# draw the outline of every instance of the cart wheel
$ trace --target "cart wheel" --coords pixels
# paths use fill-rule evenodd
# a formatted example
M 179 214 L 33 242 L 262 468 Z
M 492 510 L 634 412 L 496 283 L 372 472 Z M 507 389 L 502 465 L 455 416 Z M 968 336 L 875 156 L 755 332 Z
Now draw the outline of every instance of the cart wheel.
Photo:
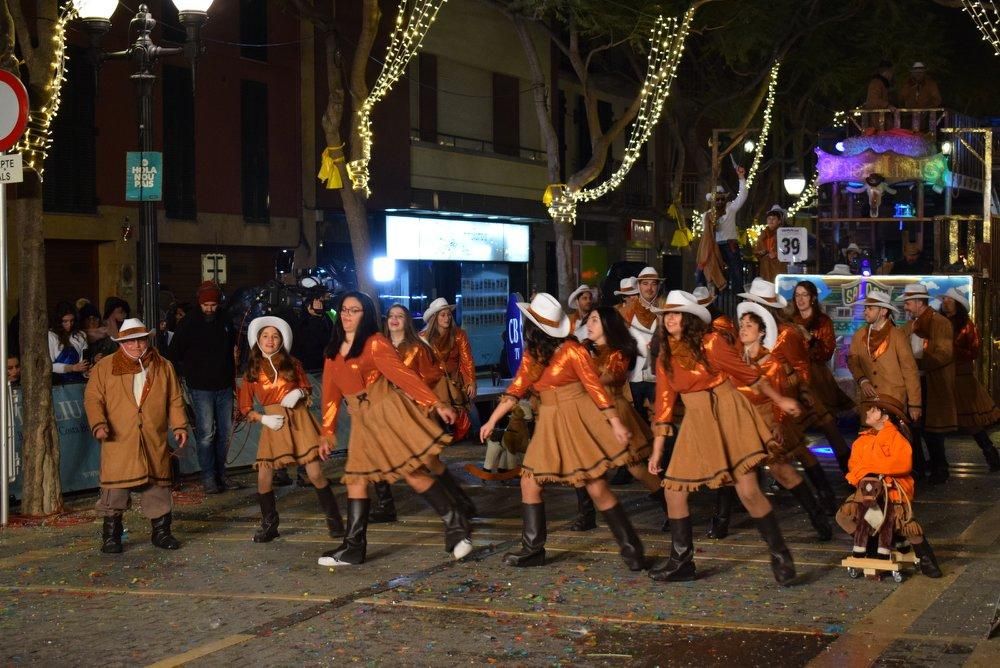
M 855 579 L 860 578 L 861 572 L 856 568 L 852 567 L 848 567 L 847 572 L 850 578 Z
M 893 571 L 892 575 L 893 579 L 896 583 L 901 583 L 904 579 L 904 577 L 902 571 Z

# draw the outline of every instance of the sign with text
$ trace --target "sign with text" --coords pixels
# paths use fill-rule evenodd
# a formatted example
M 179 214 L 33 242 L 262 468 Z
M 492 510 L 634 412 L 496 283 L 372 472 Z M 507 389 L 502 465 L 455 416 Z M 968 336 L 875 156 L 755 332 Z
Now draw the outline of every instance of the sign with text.
M 0 185 L 19 183 L 23 181 L 22 159 L 20 154 L 10 154 L 8 155 L 0 155 Z
M 517 307 L 517 303 L 524 300 L 519 293 L 511 293 L 508 299 L 506 314 L 506 331 L 504 335 L 504 349 L 509 373 L 511 377 L 515 375 L 520 365 L 523 352 L 522 311 Z
M 160 201 L 162 197 L 162 152 L 128 152 L 126 156 L 126 201 Z
M 808 237 L 807 230 L 802 227 L 782 227 L 777 229 L 777 242 L 778 260 L 787 263 L 808 261 Z
M 386 256 L 398 260 L 440 260 L 484 262 L 528 262 L 530 226 L 518 224 L 388 215 L 386 219 Z
M 201 254 L 202 266 L 202 281 L 213 281 L 221 285 L 226 284 L 226 255 L 218 253 Z

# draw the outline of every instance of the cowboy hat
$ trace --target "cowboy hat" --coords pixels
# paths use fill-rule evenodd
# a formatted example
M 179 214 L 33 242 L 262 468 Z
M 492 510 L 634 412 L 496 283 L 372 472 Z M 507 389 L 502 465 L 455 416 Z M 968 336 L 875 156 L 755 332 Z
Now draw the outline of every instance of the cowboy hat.
M 720 184 L 721 185 L 716 185 L 712 191 L 706 194 L 706 200 L 711 202 L 718 198 L 727 196 L 729 192 L 725 186 Z
M 913 70 L 925 70 L 926 66 L 922 62 L 918 61 L 914 62 L 910 69 Z
M 963 306 L 967 313 L 970 309 L 970 303 L 968 297 L 964 296 L 956 287 L 952 287 L 942 296 L 951 298 Z
M 278 317 L 272 316 L 264 316 L 256 318 L 250 322 L 248 329 L 248 341 L 251 348 L 257 344 L 260 332 L 266 327 L 273 327 L 277 329 L 281 336 L 282 340 L 282 345 L 286 351 L 291 351 L 293 337 L 290 325 L 284 320 Z
M 765 333 L 764 339 L 762 345 L 769 350 L 772 350 L 776 342 L 778 331 L 777 324 L 772 314 L 765 308 L 757 303 L 745 301 L 737 305 L 737 311 L 738 321 L 745 313 L 754 313 L 764 321 Z
M 857 244 L 852 242 L 846 248 L 842 249 L 841 253 L 846 256 L 849 253 L 853 251 L 859 254 L 863 254 L 863 251 Z
M 422 318 L 424 322 L 429 324 L 437 314 L 439 312 L 447 308 L 452 310 L 456 309 L 456 305 L 449 305 L 446 299 L 442 297 L 432 301 L 424 312 Z
M 748 292 L 738 294 L 739 297 L 773 308 L 783 308 L 787 306 L 787 300 L 776 292 L 775 284 L 758 277 L 754 279 Z
M 680 290 L 671 290 L 664 301 L 661 305 L 650 309 L 654 313 L 660 314 L 667 313 L 680 312 L 689 313 L 697 317 L 707 324 L 711 322 L 711 316 L 707 308 L 701 305 L 693 294 Z
M 532 299 L 530 303 L 518 302 L 517 306 L 525 316 L 547 334 L 555 338 L 566 338 L 570 332 L 570 320 L 563 310 L 557 299 L 548 293 L 540 292 Z
M 898 399 L 889 395 L 883 393 L 878 395 L 875 399 L 865 399 L 860 402 L 860 409 L 864 411 L 871 407 L 876 407 L 895 416 L 905 423 L 909 423 L 909 418 L 903 405 Z
M 897 307 L 891 303 L 889 293 L 874 287 L 869 289 L 864 299 L 852 303 L 851 306 L 872 306 L 885 308 L 895 313 L 899 312 Z
M 649 280 L 653 280 L 662 281 L 666 279 L 660 278 L 658 273 L 656 269 L 650 266 L 647 266 L 637 275 L 636 280 L 638 281 Z
M 584 284 L 582 284 L 569 295 L 568 302 L 569 309 L 578 309 L 578 298 L 585 292 L 591 292 L 593 298 L 596 298 L 597 289 Z
M 765 213 L 765 220 L 767 216 L 774 215 L 778 216 L 782 221 L 786 218 L 788 212 L 777 204 L 775 204 Z
M 636 277 L 628 277 L 620 280 L 620 289 L 613 292 L 615 295 L 626 296 L 632 296 L 638 294 L 638 281 Z
M 829 275 L 839 275 L 848 276 L 852 275 L 849 265 L 845 264 L 835 264 L 832 270 L 826 273 Z
M 693 290 L 692 295 L 697 299 L 699 304 L 706 307 L 714 301 L 717 295 L 714 290 L 704 286 L 698 286 Z
M 913 299 L 921 299 L 929 301 L 930 297 L 926 287 L 921 283 L 912 283 L 906 285 L 903 292 L 895 301 L 900 302 L 904 302 Z
M 154 334 L 154 331 L 148 330 L 140 319 L 136 318 L 130 318 L 125 320 L 119 328 L 118 337 L 112 337 L 112 340 L 119 343 L 125 341 L 143 338 Z

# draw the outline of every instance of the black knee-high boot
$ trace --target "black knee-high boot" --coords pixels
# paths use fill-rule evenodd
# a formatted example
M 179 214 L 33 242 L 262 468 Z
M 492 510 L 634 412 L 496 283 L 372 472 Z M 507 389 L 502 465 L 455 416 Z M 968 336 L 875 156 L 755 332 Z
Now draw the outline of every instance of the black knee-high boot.
M 826 541 L 831 540 L 833 535 L 832 528 L 808 485 L 803 481 L 797 485 L 788 489 L 806 512 L 815 531 L 820 541 Z
M 522 538 L 522 545 L 520 551 L 507 553 L 502 557 L 505 565 L 518 567 L 524 567 L 543 566 L 545 557 L 545 545 L 547 537 L 547 529 L 544 502 L 536 504 L 522 504 L 523 521 Z
M 732 512 L 736 502 L 736 492 L 734 487 L 728 486 L 724 486 L 717 490 L 715 513 L 711 521 L 710 527 L 707 533 L 707 537 L 715 539 L 723 539 L 728 536 L 729 528 Z
M 647 566 L 642 543 L 627 515 L 619 503 L 611 508 L 600 512 L 619 546 L 621 556 L 630 570 L 635 571 L 641 571 Z
M 596 528 L 596 512 L 595 507 L 591 498 L 585 487 L 576 487 L 575 491 L 578 507 L 578 512 L 576 516 L 569 526 L 568 530 L 579 532 L 588 531 Z
M 342 543 L 336 549 L 324 552 L 318 560 L 319 565 L 327 566 L 358 565 L 364 563 L 366 555 L 368 515 L 370 508 L 370 499 L 353 499 L 349 498 L 347 510 L 347 529 Z
M 827 514 L 831 516 L 835 515 L 838 509 L 836 497 L 831 485 L 821 466 L 818 463 L 808 467 L 804 467 L 804 472 L 815 490 L 820 505 Z
M 328 482 L 327 486 L 322 488 L 317 487 L 315 490 L 319 504 L 324 514 L 326 523 L 330 537 L 335 538 L 345 536 L 345 527 L 339 512 L 335 496 L 332 489 L 332 485 Z
M 467 517 L 461 513 L 454 501 L 449 496 L 444 487 L 439 481 L 435 481 L 425 492 L 420 494 L 442 519 L 445 531 L 445 548 L 456 559 L 461 559 L 468 555 L 473 549 L 471 541 L 471 527 Z
M 649 571 L 649 575 L 653 580 L 665 582 L 673 582 L 690 581 L 696 579 L 696 569 L 694 561 L 694 553 L 691 518 L 690 516 L 682 518 L 670 518 L 671 550 L 669 558 L 658 561 Z
M 397 513 L 390 484 L 384 481 L 374 482 L 375 498 L 375 502 L 370 509 L 368 522 L 372 523 L 387 523 L 397 521 Z
M 438 480 L 444 487 L 458 509 L 466 518 L 471 518 L 477 516 L 477 509 L 472 500 L 446 467 L 443 473 L 436 476 Z
M 169 512 L 164 515 L 151 521 L 152 532 L 151 541 L 153 545 L 164 549 L 173 550 L 180 548 L 180 542 L 171 534 L 172 514 Z
M 261 525 L 254 534 L 252 540 L 256 543 L 266 543 L 271 541 L 280 536 L 278 531 L 279 517 L 276 508 L 275 492 L 271 491 L 266 493 L 258 493 L 257 496 L 261 511 Z
M 102 541 L 101 552 L 111 554 L 121 553 L 123 549 L 121 540 L 123 532 L 122 516 L 119 514 L 111 516 L 106 516 L 103 518 Z
M 919 568 L 922 574 L 928 577 L 935 578 L 940 578 L 943 574 L 938 565 L 937 560 L 926 538 L 921 542 L 912 545 L 916 555 L 919 559 Z
M 795 578 L 796 573 L 792 556 L 785 543 L 775 515 L 773 511 L 760 518 L 755 518 L 755 522 L 762 537 L 769 548 L 772 571 L 777 582 L 782 585 L 788 585 Z
M 981 431 L 973 435 L 974 440 L 980 448 L 986 461 L 990 472 L 1000 471 L 1000 453 L 990 438 L 986 431 Z

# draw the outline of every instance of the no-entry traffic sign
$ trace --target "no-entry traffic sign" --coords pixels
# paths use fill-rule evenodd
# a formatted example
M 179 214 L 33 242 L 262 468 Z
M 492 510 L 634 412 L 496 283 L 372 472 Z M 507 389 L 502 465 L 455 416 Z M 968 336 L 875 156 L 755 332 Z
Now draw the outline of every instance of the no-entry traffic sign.
M 15 145 L 23 133 L 27 125 L 29 106 L 27 92 L 21 80 L 8 71 L 0 70 L 0 151 L 6 151 Z

